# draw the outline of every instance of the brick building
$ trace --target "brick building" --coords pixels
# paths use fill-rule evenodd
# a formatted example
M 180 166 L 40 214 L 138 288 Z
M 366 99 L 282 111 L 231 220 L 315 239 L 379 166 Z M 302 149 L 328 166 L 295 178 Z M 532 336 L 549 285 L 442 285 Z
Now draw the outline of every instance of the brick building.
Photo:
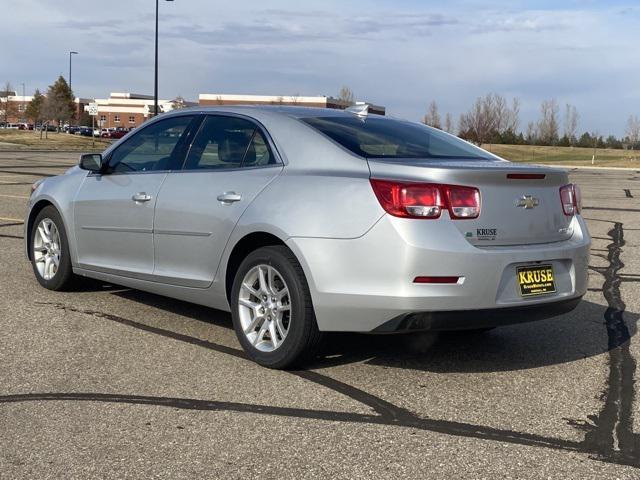
M 98 114 L 96 120 L 96 124 L 106 128 L 122 127 L 127 128 L 137 127 L 153 116 L 154 104 L 154 97 L 151 95 L 146 95 L 124 92 L 112 92 L 108 99 L 95 99 L 98 109 Z M 176 108 L 180 103 L 182 107 L 197 105 L 194 103 L 185 101 L 181 99 L 175 99 L 173 100 L 158 100 L 159 112 L 167 112 Z
M 17 95 L 17 92 L 13 91 L 0 91 L 0 122 L 5 123 L 5 110 L 9 110 L 6 119 L 6 123 L 26 123 L 27 121 L 25 114 L 27 106 L 33 97 L 29 96 Z
M 348 103 L 332 97 L 322 96 L 279 96 L 257 95 L 211 94 L 199 94 L 199 105 L 204 106 L 227 105 L 288 105 L 340 109 L 348 108 Z M 385 115 L 385 107 L 363 102 L 369 104 L 369 112 L 374 114 Z

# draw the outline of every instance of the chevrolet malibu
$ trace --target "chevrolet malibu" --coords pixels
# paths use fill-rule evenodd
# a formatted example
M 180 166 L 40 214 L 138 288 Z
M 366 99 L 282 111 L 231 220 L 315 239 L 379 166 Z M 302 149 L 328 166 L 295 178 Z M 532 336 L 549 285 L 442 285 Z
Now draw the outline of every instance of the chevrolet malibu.
M 230 311 L 235 332 L 247 355 L 261 365 L 277 369 L 299 365 L 316 351 L 324 331 L 388 333 L 421 330 L 484 330 L 505 324 L 553 317 L 574 309 L 586 290 L 590 237 L 581 214 L 580 191 L 560 169 L 510 163 L 453 136 L 420 124 L 368 114 L 366 106 L 356 106 L 344 111 L 295 107 L 225 107 L 175 111 L 151 120 L 99 154 L 82 155 L 76 168 L 34 184 L 25 224 L 26 250 L 39 284 L 51 290 L 68 289 L 82 276 Z

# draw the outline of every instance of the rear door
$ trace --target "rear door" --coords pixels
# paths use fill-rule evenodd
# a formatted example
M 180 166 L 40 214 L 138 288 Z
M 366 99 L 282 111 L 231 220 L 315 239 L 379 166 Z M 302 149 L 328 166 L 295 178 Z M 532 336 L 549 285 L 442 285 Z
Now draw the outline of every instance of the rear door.
M 81 267 L 143 278 L 152 274 L 154 257 L 153 234 L 153 224 L 154 210 L 159 189 L 171 168 L 180 168 L 184 158 L 184 141 L 195 115 L 170 117 L 143 128 L 115 150 L 108 160 L 109 168 L 106 174 L 89 174 L 85 179 L 74 201 L 75 234 L 77 241 L 78 259 Z
M 171 172 L 162 185 L 156 206 L 154 226 L 155 260 L 154 278 L 158 281 L 178 285 L 204 288 L 211 284 L 230 234 L 244 211 L 262 189 L 281 172 L 282 166 L 269 143 L 267 133 L 258 125 L 245 117 L 210 115 L 205 117 L 188 153 L 183 169 L 179 172 Z

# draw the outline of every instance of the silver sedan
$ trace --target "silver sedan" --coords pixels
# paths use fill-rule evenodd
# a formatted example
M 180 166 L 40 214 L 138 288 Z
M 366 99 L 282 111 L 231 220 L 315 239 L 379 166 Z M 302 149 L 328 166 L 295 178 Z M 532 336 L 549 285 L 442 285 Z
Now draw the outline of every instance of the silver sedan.
M 78 167 L 34 185 L 25 225 L 26 250 L 39 284 L 51 290 L 70 289 L 79 278 L 87 277 L 230 311 L 238 339 L 249 356 L 262 365 L 278 369 L 298 365 L 317 351 L 323 332 L 340 331 L 386 333 L 419 330 L 488 329 L 504 324 L 552 317 L 573 309 L 586 291 L 590 237 L 580 213 L 580 192 L 563 170 L 511 163 L 444 132 L 415 123 L 368 114 L 365 106 L 344 111 L 295 107 L 219 107 L 177 111 L 157 117 L 120 140 L 101 154 L 82 155 Z

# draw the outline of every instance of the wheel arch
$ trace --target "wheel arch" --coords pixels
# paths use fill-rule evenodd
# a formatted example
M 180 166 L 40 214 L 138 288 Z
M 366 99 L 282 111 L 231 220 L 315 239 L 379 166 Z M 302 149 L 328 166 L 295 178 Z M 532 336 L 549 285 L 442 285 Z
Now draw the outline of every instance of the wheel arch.
M 231 304 L 230 298 L 233 285 L 233 281 L 240 265 L 249 253 L 263 247 L 278 245 L 285 246 L 290 250 L 285 241 L 273 234 L 265 231 L 255 231 L 245 235 L 236 242 L 227 259 L 224 278 L 225 284 L 225 293 L 227 301 Z
M 34 222 L 38 214 L 45 208 L 49 206 L 55 207 L 57 211 L 60 212 L 58 208 L 54 203 L 47 199 L 41 199 L 36 202 L 31 209 L 28 216 L 27 220 L 27 224 L 25 230 L 25 245 L 27 257 L 30 260 L 32 260 L 31 255 L 31 251 L 30 247 L 33 227 Z M 66 229 L 66 225 L 64 228 Z

